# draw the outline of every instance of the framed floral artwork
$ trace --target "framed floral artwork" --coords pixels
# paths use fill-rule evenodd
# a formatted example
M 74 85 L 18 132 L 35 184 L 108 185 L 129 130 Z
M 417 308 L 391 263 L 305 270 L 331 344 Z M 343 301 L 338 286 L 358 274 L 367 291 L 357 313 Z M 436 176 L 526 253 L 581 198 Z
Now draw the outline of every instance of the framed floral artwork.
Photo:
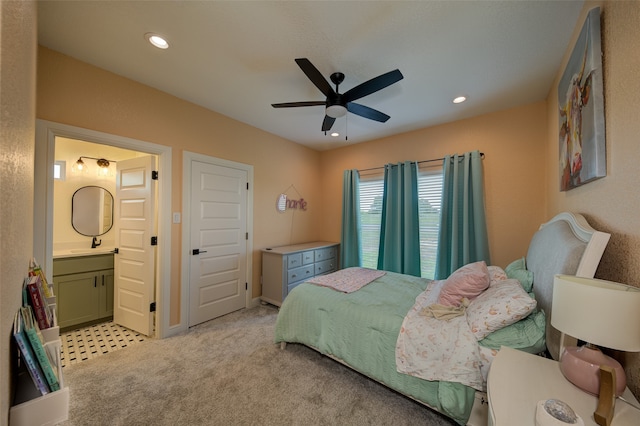
M 602 56 L 600 28 L 600 8 L 595 8 L 589 11 L 565 69 L 558 85 L 560 191 L 567 191 L 606 175 L 604 101 Z

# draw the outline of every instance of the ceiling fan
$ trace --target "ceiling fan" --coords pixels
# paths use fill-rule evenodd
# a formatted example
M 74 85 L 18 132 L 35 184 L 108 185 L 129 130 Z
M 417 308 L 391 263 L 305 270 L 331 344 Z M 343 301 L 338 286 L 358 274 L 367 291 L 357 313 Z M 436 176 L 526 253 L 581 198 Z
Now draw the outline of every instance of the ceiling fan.
M 310 101 L 281 103 L 271 104 L 275 108 L 281 108 L 315 106 L 325 105 L 325 117 L 322 124 L 322 132 L 330 130 L 336 119 L 343 116 L 348 112 L 373 120 L 381 122 L 385 122 L 391 117 L 372 108 L 353 102 L 354 101 L 385 88 L 403 79 L 403 75 L 398 69 L 391 71 L 369 80 L 353 88 L 342 94 L 338 92 L 338 85 L 344 81 L 344 74 L 339 72 L 331 74 L 330 79 L 335 85 L 335 91 L 317 68 L 306 58 L 299 58 L 294 60 L 311 81 L 326 97 L 326 101 Z

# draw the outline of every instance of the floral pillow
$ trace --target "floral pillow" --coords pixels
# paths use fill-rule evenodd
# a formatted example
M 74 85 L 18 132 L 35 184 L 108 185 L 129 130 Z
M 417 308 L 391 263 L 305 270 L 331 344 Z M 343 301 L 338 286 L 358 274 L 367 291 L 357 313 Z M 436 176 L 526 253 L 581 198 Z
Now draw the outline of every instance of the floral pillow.
M 470 301 L 474 299 L 489 286 L 489 272 L 486 263 L 482 261 L 465 265 L 457 270 L 446 279 L 439 295 L 437 303 L 446 306 L 459 306 L 463 298 L 467 298 Z
M 493 266 L 488 266 L 489 275 L 490 279 L 490 286 L 494 285 L 498 282 L 504 280 L 506 280 L 508 277 L 506 273 L 503 269 L 498 266 L 497 266 L 491 265 Z
M 490 287 L 469 304 L 466 311 L 467 322 L 477 340 L 481 340 L 489 334 L 504 327 L 512 324 L 526 317 L 536 308 L 537 302 L 524 291 L 519 281 L 513 279 L 502 280 Z

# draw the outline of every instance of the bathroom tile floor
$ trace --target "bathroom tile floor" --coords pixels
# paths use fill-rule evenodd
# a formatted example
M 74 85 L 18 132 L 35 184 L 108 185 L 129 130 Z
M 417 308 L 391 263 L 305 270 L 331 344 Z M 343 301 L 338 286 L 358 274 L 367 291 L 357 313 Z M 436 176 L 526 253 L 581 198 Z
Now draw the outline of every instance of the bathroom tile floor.
M 136 343 L 143 342 L 147 337 L 109 321 L 105 323 L 97 324 L 91 326 L 70 331 L 61 334 L 62 347 L 61 352 L 61 361 L 62 367 L 71 365 L 114 351 L 125 348 Z

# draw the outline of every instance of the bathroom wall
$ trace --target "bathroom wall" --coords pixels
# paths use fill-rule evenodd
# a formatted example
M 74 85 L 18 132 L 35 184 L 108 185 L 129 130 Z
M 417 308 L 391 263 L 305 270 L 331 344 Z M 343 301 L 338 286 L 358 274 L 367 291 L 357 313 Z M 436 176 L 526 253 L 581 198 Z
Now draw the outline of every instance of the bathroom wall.
M 92 237 L 82 235 L 75 231 L 71 222 L 73 194 L 80 188 L 86 186 L 99 186 L 109 191 L 115 198 L 116 188 L 115 174 L 117 161 L 132 158 L 146 154 L 124 149 L 59 137 L 56 138 L 55 161 L 65 161 L 65 168 L 64 179 L 54 180 L 53 208 L 54 212 L 53 221 L 53 248 L 55 257 L 56 251 L 91 247 Z M 85 171 L 81 172 L 77 171 L 74 166 L 80 156 L 84 156 L 111 160 L 108 175 L 101 174 L 95 160 L 83 158 L 85 165 Z M 115 243 L 115 234 L 113 228 L 98 239 L 102 240 L 102 247 L 113 247 Z

